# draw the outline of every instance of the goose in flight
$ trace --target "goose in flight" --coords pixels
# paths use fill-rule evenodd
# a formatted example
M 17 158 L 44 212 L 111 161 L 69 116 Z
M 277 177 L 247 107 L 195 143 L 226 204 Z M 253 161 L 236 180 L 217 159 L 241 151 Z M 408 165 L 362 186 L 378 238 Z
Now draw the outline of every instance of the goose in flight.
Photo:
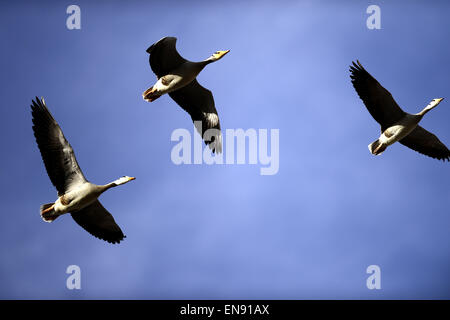
M 405 113 L 396 102 L 390 93 L 374 78 L 366 71 L 359 61 L 350 66 L 351 77 L 351 81 L 357 93 L 374 119 L 381 125 L 381 134 L 379 138 L 368 146 L 371 153 L 375 155 L 379 155 L 389 146 L 398 141 L 405 146 L 418 152 L 430 157 L 441 160 L 450 160 L 450 151 L 436 136 L 418 125 L 424 115 L 437 106 L 444 98 L 433 99 L 421 112 L 414 114 Z
M 190 115 L 197 130 L 213 152 L 222 153 L 222 140 L 219 119 L 211 91 L 200 85 L 196 79 L 197 75 L 201 72 L 206 65 L 219 60 L 231 50 L 221 51 L 217 51 L 208 58 L 199 62 L 192 62 L 185 59 L 176 51 L 176 43 L 177 39 L 174 37 L 165 37 L 160 40 L 149 47 L 146 51 L 150 54 L 149 59 L 150 67 L 157 77 L 157 82 L 143 93 L 144 100 L 151 102 L 157 99 L 162 95 L 168 93 L 170 97 Z M 209 129 L 213 129 L 208 132 L 206 136 L 204 133 Z M 210 139 L 207 137 L 209 133 Z
M 49 177 L 58 192 L 58 199 L 53 203 L 44 204 L 40 208 L 40 214 L 44 221 L 51 222 L 63 214 L 70 212 L 72 217 L 81 227 L 94 236 L 110 243 L 118 243 L 126 237 L 111 215 L 98 200 L 99 195 L 109 189 L 126 183 L 136 178 L 125 176 L 105 185 L 96 185 L 87 181 L 77 162 L 73 149 L 65 137 L 60 127 L 47 108 L 44 99 L 40 100 L 36 97 L 36 101 L 32 101 L 31 109 L 34 135 Z

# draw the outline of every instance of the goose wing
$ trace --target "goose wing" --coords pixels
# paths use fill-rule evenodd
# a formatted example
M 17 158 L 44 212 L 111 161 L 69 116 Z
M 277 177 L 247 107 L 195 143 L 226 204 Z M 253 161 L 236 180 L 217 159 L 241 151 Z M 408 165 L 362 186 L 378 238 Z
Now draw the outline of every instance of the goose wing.
M 176 43 L 177 39 L 174 37 L 166 37 L 161 39 L 157 42 L 150 46 L 146 51 L 150 54 L 149 59 L 150 66 L 153 72 L 157 75 L 158 79 L 163 76 L 168 74 L 175 69 L 187 61 L 180 55 L 176 49 Z
M 59 197 L 75 186 L 83 183 L 87 181 L 82 172 L 78 164 L 73 150 L 71 146 L 64 136 L 62 130 L 49 111 L 43 99 L 41 100 L 36 97 L 36 101 L 32 101 L 31 107 L 32 111 L 34 135 L 49 177 L 52 183 L 56 187 Z
M 201 128 L 196 125 L 196 128 L 203 138 L 206 130 L 211 129 L 215 129 L 219 132 L 213 132 L 212 136 L 207 138 L 208 141 L 205 142 L 213 152 L 222 153 L 222 139 L 220 129 L 220 123 L 213 96 L 210 90 L 207 89 L 200 85 L 195 78 L 192 82 L 178 90 L 169 93 L 170 97 L 187 112 L 189 113 L 194 123 L 197 121 L 201 121 Z M 210 143 L 215 142 L 214 145 Z
M 445 161 L 446 160 L 450 161 L 450 151 L 435 135 L 421 127 L 417 126 L 411 133 L 401 140 L 399 142 L 407 147 L 425 155 L 436 159 Z
M 102 205 L 97 199 L 95 202 L 79 211 L 71 213 L 72 218 L 84 229 L 92 235 L 98 238 L 106 241 L 110 243 L 118 243 L 124 239 L 125 237 L 122 231 L 115 221 L 113 217 Z
M 350 68 L 351 75 L 350 75 L 352 83 L 359 96 L 372 116 L 381 126 L 383 131 L 404 117 L 407 114 L 401 109 L 392 96 L 390 92 L 380 85 L 380 83 L 365 70 L 358 60 L 357 63 L 353 62 L 353 64 Z

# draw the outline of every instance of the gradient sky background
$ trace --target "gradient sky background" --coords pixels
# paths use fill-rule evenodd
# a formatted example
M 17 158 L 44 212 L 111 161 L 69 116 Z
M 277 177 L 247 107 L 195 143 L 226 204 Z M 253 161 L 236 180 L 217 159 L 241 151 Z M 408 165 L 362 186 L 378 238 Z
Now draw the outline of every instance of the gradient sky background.
M 446 97 L 442 104 L 427 115 L 421 124 L 450 146 L 450 44 L 450 3 L 418 1 L 288 1 L 257 1 L 231 3 L 224 1 L 127 2 L 111 1 L 10 2 L 1 4 L 1 124 L 0 298 L 129 299 L 333 299 L 450 298 L 450 165 L 413 152 L 400 144 L 392 146 L 380 157 L 371 156 L 366 146 L 379 136 L 379 129 L 352 87 L 347 68 L 356 58 L 389 90 L 405 111 L 418 112 L 433 98 Z M 232 49 L 224 59 L 207 67 L 197 79 L 213 92 L 223 128 L 280 129 L 280 170 L 276 176 L 260 176 L 259 165 L 174 165 L 170 159 L 172 130 L 179 128 L 193 129 L 190 118 L 168 96 L 147 104 L 140 94 L 156 80 L 148 65 L 147 47 L 164 36 L 178 36 L 178 51 L 189 60 L 202 60 L 217 50 Z M 138 180 L 104 194 L 101 199 L 128 237 L 119 245 L 111 245 L 87 234 L 67 215 L 50 224 L 44 223 L 38 213 L 40 204 L 56 200 L 56 193 L 45 171 L 31 128 L 30 101 L 36 96 L 42 96 L 70 142 L 87 179 L 95 183 L 104 184 L 124 175 L 136 176 Z M 65 269 L 72 264 L 81 266 L 82 290 L 67 290 Z M 381 290 L 366 289 L 366 268 L 374 263 L 382 268 Z M 81 6 L 81 30 L 66 29 L 66 9 L 71 3 Z M 366 29 L 366 9 L 371 3 L 381 6 L 381 30 Z

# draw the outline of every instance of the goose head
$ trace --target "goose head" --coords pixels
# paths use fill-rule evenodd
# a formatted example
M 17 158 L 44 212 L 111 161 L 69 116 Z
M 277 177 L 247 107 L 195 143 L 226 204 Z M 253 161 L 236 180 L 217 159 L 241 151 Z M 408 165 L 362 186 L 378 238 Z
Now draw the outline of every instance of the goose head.
M 211 55 L 211 56 L 208 60 L 212 62 L 217 61 L 224 57 L 230 50 L 226 50 L 224 51 L 217 51 Z
M 424 115 L 431 110 L 437 106 L 444 98 L 436 98 L 432 100 L 431 100 L 429 104 L 418 114 L 420 115 Z
M 113 184 L 115 184 L 117 186 L 124 184 L 136 179 L 135 177 L 124 176 L 120 178 L 114 181 L 113 180 Z

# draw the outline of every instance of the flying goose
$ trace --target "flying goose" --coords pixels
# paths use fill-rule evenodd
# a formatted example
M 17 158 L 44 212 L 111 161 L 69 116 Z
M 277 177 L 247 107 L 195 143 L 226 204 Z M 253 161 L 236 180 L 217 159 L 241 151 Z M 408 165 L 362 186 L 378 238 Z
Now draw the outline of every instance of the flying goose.
M 110 243 L 118 243 L 126 237 L 111 215 L 98 200 L 99 195 L 109 189 L 126 183 L 136 178 L 125 176 L 105 185 L 96 185 L 87 181 L 77 162 L 73 149 L 65 137 L 61 129 L 47 108 L 44 99 L 40 100 L 36 97 L 36 101 L 32 101 L 31 109 L 34 135 L 49 177 L 58 192 L 58 199 L 53 203 L 44 204 L 40 208 L 40 215 L 45 222 L 52 222 L 61 215 L 70 212 L 74 220 L 87 231 L 94 236 Z
M 199 62 L 192 62 L 185 59 L 176 51 L 176 43 L 177 39 L 174 37 L 165 37 L 160 40 L 149 47 L 146 51 L 150 54 L 149 59 L 150 67 L 157 77 L 157 82 L 143 93 L 144 100 L 151 102 L 157 99 L 162 95 L 168 93 L 171 98 L 180 106 L 189 113 L 195 125 L 197 130 L 213 152 L 222 153 L 222 140 L 219 119 L 211 91 L 200 85 L 196 79 L 197 75 L 201 72 L 206 65 L 219 60 L 231 50 L 221 51 L 217 51 L 208 58 Z M 211 139 L 204 136 L 206 129 L 216 129 L 209 132 L 212 133 Z M 201 129 L 196 122 L 196 121 L 201 122 Z
M 351 77 L 351 81 L 356 91 L 372 116 L 381 126 L 381 134 L 379 138 L 368 146 L 371 153 L 375 155 L 379 155 L 389 146 L 398 141 L 405 146 L 430 157 L 441 160 L 450 160 L 450 151 L 436 136 L 418 125 L 424 115 L 437 106 L 444 98 L 433 99 L 421 112 L 414 114 L 410 114 L 403 111 L 395 101 L 389 91 L 380 85 L 378 81 L 369 74 L 364 68 L 359 61 L 350 66 Z

